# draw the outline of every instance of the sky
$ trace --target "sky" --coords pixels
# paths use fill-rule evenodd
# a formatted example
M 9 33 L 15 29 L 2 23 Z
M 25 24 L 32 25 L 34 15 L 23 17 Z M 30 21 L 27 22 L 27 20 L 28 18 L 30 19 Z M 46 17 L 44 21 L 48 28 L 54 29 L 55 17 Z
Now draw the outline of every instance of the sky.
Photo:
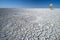
M 54 6 L 54 8 L 60 8 L 60 0 L 0 0 L 0 8 L 49 8 L 49 4 L 51 4 L 51 2 Z

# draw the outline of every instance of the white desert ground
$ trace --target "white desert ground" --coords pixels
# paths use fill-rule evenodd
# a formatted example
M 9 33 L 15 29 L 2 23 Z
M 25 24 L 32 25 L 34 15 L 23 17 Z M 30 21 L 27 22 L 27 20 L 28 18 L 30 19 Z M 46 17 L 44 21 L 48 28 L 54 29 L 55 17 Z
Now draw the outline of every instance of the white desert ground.
M 0 8 L 0 40 L 60 40 L 60 9 L 59 8 L 55 8 L 52 10 L 51 10 L 48 8 Z

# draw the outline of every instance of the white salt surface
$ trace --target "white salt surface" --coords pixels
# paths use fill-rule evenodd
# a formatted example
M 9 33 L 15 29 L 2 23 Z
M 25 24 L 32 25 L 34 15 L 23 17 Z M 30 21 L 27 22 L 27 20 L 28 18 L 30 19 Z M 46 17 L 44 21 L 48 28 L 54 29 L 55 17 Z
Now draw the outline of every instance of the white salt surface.
M 55 9 L 51 10 L 47 8 L 29 8 L 31 9 L 27 8 L 23 8 L 21 9 L 0 9 L 1 10 L 0 13 L 0 40 L 60 40 L 60 9 Z

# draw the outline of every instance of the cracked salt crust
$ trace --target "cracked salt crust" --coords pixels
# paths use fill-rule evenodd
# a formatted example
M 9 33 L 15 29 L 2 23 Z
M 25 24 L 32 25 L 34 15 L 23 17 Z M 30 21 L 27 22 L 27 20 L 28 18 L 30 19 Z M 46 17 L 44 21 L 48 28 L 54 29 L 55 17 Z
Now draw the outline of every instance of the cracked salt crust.
M 0 20 L 3 22 L 1 26 L 1 31 L 0 31 L 0 34 L 1 36 L 0 36 L 0 40 L 59 40 L 59 37 L 60 35 L 58 35 L 59 34 L 58 32 L 60 32 L 60 31 L 57 30 L 60 30 L 60 29 L 58 29 L 58 28 L 60 25 L 57 25 L 59 22 L 56 21 L 60 21 L 59 18 L 60 16 L 59 16 L 60 14 L 59 13 L 60 13 L 60 9 L 54 9 L 54 10 L 50 10 L 50 9 L 25 9 L 24 10 L 22 9 L 22 12 L 20 11 L 21 14 L 19 14 L 19 12 L 15 11 L 16 9 L 14 11 L 11 9 L 12 11 L 15 12 L 15 14 L 10 11 L 12 13 L 10 16 L 9 12 L 7 12 L 8 13 L 8 15 L 4 15 L 5 12 L 4 11 L 2 15 L 4 15 L 6 17 L 0 16 L 3 17 L 2 19 L 0 18 Z M 9 21 L 8 23 L 7 21 Z M 56 17 L 54 18 L 54 17 Z M 17 9 L 18 10 L 18 9 Z M 6 10 L 5 10 L 6 11 Z M 16 14 L 16 15 L 15 15 Z M 58 16 L 58 17 L 57 16 Z M 6 23 L 6 24 L 5 24 Z M 5 25 L 5 26 L 4 26 Z M 57 32 L 56 32 L 57 31 Z

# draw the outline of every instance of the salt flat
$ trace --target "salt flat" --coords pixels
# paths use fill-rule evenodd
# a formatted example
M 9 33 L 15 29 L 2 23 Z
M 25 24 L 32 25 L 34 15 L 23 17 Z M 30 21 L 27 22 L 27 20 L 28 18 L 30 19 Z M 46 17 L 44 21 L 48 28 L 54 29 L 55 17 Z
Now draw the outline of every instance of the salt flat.
M 51 10 L 48 8 L 18 8 L 20 9 L 16 8 L 0 8 L 0 40 L 60 40 L 60 9 L 55 8 L 52 10 Z

